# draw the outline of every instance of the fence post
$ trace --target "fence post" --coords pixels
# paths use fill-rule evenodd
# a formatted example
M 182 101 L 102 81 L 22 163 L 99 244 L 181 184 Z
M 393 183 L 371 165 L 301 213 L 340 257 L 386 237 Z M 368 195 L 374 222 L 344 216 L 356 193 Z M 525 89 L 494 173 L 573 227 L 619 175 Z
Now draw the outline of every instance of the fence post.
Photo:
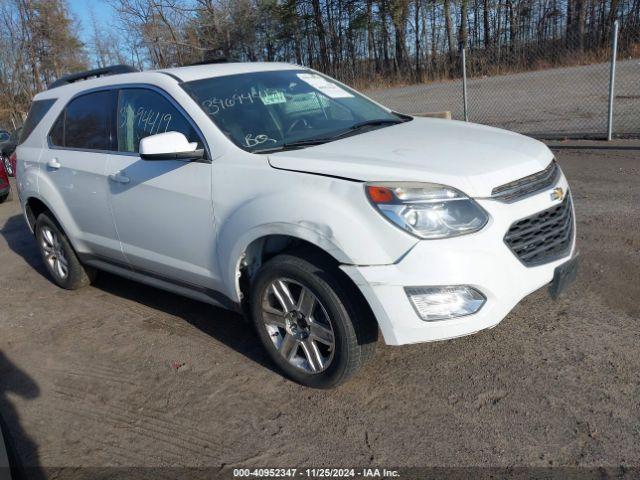
M 613 125 L 613 114 L 614 100 L 615 82 L 616 68 L 617 46 L 619 23 L 617 19 L 614 24 L 612 39 L 612 51 L 610 71 L 609 88 L 608 118 L 607 140 L 612 141 Z
M 467 123 L 469 121 L 468 114 L 467 91 L 466 65 L 466 48 L 462 48 L 462 55 L 461 59 L 462 63 L 463 83 L 463 101 L 464 119 Z

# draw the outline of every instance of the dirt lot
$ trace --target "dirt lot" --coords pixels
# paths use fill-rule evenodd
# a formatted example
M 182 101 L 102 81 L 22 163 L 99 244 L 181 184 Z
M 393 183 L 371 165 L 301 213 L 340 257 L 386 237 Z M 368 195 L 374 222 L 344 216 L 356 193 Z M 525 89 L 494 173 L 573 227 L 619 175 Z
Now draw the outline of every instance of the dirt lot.
M 115 466 L 194 466 L 198 467 L 269 466 L 640 466 L 640 354 L 640 150 L 559 149 L 558 158 L 573 187 L 583 264 L 576 284 L 566 297 L 554 303 L 544 289 L 528 297 L 495 329 L 452 341 L 403 347 L 379 346 L 378 355 L 356 379 L 334 391 L 315 391 L 293 384 L 274 371 L 249 327 L 233 314 L 105 274 L 91 287 L 75 292 L 62 291 L 49 281 L 15 200 L 0 206 L 0 411 L 24 464 L 44 467 L 49 478 L 67 478 L 82 474 L 78 467 Z M 153 478 L 172 478 L 168 471 Z

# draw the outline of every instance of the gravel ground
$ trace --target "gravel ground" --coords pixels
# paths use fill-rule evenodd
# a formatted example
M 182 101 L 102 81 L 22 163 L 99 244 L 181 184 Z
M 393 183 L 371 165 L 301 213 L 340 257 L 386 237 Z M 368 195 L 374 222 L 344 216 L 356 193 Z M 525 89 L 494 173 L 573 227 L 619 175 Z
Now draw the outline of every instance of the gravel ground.
M 333 391 L 311 391 L 286 380 L 271 366 L 250 328 L 236 315 L 103 273 L 95 285 L 77 292 L 62 291 L 49 281 L 15 200 L 0 206 L 0 412 L 23 464 L 42 468 L 42 478 L 75 478 L 82 475 L 82 467 L 131 466 L 142 467 L 387 466 L 400 467 L 423 466 L 640 466 L 639 376 L 640 260 L 640 150 L 568 149 L 563 145 L 557 156 L 572 185 L 577 214 L 582 264 L 577 283 L 565 297 L 554 303 L 543 289 L 528 297 L 496 328 L 468 337 L 442 342 L 401 347 L 379 346 L 377 357 L 351 382 Z M 159 470 L 153 478 L 171 478 L 177 472 Z
M 606 137 L 608 104 L 609 73 L 610 65 L 605 63 L 583 66 L 559 68 L 499 76 L 468 79 L 468 105 L 470 121 L 496 126 L 536 136 L 588 134 Z M 458 80 L 366 92 L 374 99 L 396 110 L 408 113 L 414 113 L 450 110 L 456 119 L 463 119 L 462 81 Z M 615 89 L 614 122 L 614 134 L 640 137 L 640 59 L 618 61 Z

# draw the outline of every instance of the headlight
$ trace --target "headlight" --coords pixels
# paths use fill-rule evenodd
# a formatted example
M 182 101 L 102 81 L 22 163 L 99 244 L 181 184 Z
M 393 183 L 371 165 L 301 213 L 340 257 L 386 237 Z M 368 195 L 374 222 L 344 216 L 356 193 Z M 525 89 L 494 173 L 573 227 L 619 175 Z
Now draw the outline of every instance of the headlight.
M 488 215 L 475 201 L 456 189 L 438 184 L 381 182 L 364 185 L 367 195 L 372 204 L 389 220 L 399 227 L 418 237 L 425 239 L 434 239 L 450 237 L 476 232 L 484 227 L 489 219 Z

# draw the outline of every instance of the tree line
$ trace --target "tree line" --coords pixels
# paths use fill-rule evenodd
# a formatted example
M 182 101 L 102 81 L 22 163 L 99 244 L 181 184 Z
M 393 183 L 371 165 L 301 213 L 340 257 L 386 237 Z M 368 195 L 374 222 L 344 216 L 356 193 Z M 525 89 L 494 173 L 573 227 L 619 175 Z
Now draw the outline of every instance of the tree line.
M 22 116 L 31 96 L 63 73 L 117 63 L 128 63 L 141 68 L 163 68 L 223 58 L 233 61 L 285 61 L 312 67 L 361 88 L 453 78 L 460 75 L 462 49 L 466 49 L 469 75 L 484 75 L 601 61 L 608 59 L 612 26 L 616 19 L 620 25 L 619 49 L 622 55 L 640 56 L 640 0 L 105 0 L 114 11 L 115 24 L 105 25 L 93 15 L 85 21 L 89 40 L 83 43 L 78 36 L 78 21 L 71 16 L 66 0 L 5 0 L 0 9 L 1 19 L 9 28 L 0 30 L 0 124 Z

